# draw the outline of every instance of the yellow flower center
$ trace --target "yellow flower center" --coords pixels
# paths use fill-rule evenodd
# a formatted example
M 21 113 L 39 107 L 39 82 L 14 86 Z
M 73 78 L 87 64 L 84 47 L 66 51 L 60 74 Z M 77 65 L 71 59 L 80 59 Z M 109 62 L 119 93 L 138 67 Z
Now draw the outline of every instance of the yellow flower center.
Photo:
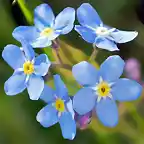
M 111 89 L 108 83 L 103 81 L 102 82 L 98 84 L 97 89 L 98 96 L 104 97 L 109 96 Z
M 65 109 L 64 101 L 60 99 L 57 99 L 55 103 L 55 106 L 56 110 L 60 111 L 58 112 L 63 112 Z
M 51 28 L 45 28 L 40 34 L 40 36 L 46 36 L 47 37 L 53 34 L 54 30 Z
M 25 74 L 32 74 L 34 71 L 34 66 L 32 62 L 28 61 L 26 61 L 23 65 L 23 69 Z

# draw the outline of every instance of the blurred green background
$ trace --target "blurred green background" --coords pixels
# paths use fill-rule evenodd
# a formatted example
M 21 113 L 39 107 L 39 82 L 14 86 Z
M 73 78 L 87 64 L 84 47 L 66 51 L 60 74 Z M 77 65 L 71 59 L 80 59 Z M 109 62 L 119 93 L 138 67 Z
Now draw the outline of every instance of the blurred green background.
M 76 137 L 73 141 L 65 140 L 62 138 L 59 124 L 47 129 L 42 127 L 36 120 L 36 114 L 45 104 L 40 101 L 33 101 L 29 100 L 27 92 L 11 97 L 6 96 L 3 89 L 4 83 L 11 75 L 13 71 L 1 58 L 0 63 L 0 144 L 71 144 L 69 143 L 77 144 L 144 144 L 144 101 L 143 96 L 138 100 L 134 102 L 124 103 L 119 106 L 119 111 L 120 115 L 119 120 L 119 124 L 114 128 L 106 128 L 95 118 L 86 130 L 78 130 Z M 139 32 L 139 36 L 134 41 L 119 46 L 120 48 L 120 52 L 115 52 L 111 53 L 104 50 L 100 50 L 95 61 L 90 62 L 96 66 L 106 59 L 110 55 L 115 54 L 119 54 L 122 58 L 127 59 L 131 57 L 137 58 L 141 63 L 143 69 L 144 55 L 144 25 L 139 20 L 136 14 L 136 9 L 139 4 L 139 0 L 49 0 L 45 0 L 53 9 L 56 15 L 65 7 L 69 6 L 77 8 L 84 2 L 89 2 L 95 7 L 105 23 L 114 27 L 125 30 L 136 30 Z M 4 46 L 11 43 L 21 45 L 13 39 L 12 32 L 15 27 L 19 25 L 27 25 L 33 23 L 32 16 L 34 8 L 43 1 L 38 0 L 26 0 L 26 6 L 23 0 L 19 0 L 19 4 L 12 5 L 10 0 L 0 0 L 0 53 L 3 50 Z M 81 39 L 75 31 L 70 33 L 70 34 L 60 37 L 60 43 L 61 45 L 60 54 L 64 62 L 71 65 L 83 60 L 88 60 L 92 52 L 92 46 Z M 61 68 L 53 70 L 61 75 L 68 88 L 71 95 L 72 95 L 78 90 L 75 86 L 76 83 L 73 78 L 70 71 Z M 52 55 L 53 53 L 51 49 L 45 48 L 44 50 L 49 56 L 51 60 L 55 60 L 56 57 Z

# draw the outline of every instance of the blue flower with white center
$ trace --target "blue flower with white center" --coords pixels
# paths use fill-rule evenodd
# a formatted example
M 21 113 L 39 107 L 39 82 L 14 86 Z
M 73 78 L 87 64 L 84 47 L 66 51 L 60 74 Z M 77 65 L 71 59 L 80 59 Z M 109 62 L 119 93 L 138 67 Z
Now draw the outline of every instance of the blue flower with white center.
M 138 34 L 138 32 L 134 31 L 122 31 L 115 28 L 112 28 L 103 24 L 103 23 L 99 16 L 93 7 L 88 3 L 83 3 L 77 10 L 77 16 L 78 20 L 81 25 L 82 26 L 78 25 L 75 26 L 75 30 L 81 35 L 84 40 L 95 45 L 99 48 L 105 49 L 110 51 L 114 51 L 119 50 L 117 47 L 116 43 L 125 43 L 130 41 L 134 39 Z
M 51 89 L 51 88 L 46 85 L 45 86 L 41 96 L 40 99 L 44 100 L 48 105 L 41 109 L 38 113 L 36 118 L 39 123 L 44 127 L 49 127 L 59 122 L 62 132 L 63 137 L 66 139 L 68 139 L 73 140 L 76 134 L 76 124 L 74 118 L 75 113 L 72 107 L 72 102 L 69 96 L 68 97 L 68 92 L 66 87 L 59 75 L 54 75 L 54 81 L 56 90 Z
M 32 47 L 28 44 L 23 42 L 22 47 L 23 51 L 18 47 L 14 45 L 11 44 L 6 46 L 3 51 L 2 54 L 3 59 L 14 69 L 14 72 L 12 76 L 5 82 L 4 87 L 5 93 L 10 96 L 12 96 L 18 94 L 22 92 L 27 88 L 29 95 L 30 99 L 33 100 L 38 100 L 43 90 L 44 86 L 44 81 L 42 76 L 44 76 L 46 75 L 51 64 L 51 63 L 48 58 L 45 54 L 42 54 L 37 57 L 35 57 L 35 54 Z
M 23 38 L 29 42 L 34 48 L 41 48 L 46 47 L 51 45 L 53 40 L 55 40 L 59 35 L 63 35 L 68 33 L 72 30 L 74 26 L 75 16 L 75 11 L 73 8 L 69 7 L 65 8 L 63 11 L 58 14 L 56 18 L 55 17 L 51 8 L 48 4 L 42 4 L 38 6 L 37 6 L 34 11 L 34 22 L 35 26 L 20 26 L 14 29 L 13 34 L 12 34 L 15 39 L 21 42 L 21 41 Z
M 75 95 L 73 99 L 73 107 L 76 112 L 81 115 L 85 114 L 89 112 L 94 109 L 95 109 L 97 115 L 100 121 L 106 126 L 110 127 L 114 127 L 118 122 L 118 111 L 115 100 L 121 102 L 135 100 L 141 95 L 142 90 L 142 86 L 136 82 L 132 80 L 125 78 L 120 78 L 121 74 L 122 75 L 125 63 L 124 62 L 118 55 L 108 57 L 102 64 L 101 63 L 100 70 L 98 70 L 89 63 L 85 61 L 83 61 L 73 66 L 72 71 L 73 74 L 76 80 L 83 86 Z

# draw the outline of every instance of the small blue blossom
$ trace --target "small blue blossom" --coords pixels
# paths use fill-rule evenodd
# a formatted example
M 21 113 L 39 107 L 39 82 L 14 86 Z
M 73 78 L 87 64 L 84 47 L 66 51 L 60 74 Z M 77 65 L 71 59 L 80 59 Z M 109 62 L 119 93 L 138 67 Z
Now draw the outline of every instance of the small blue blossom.
M 44 76 L 46 75 L 51 64 L 51 63 L 48 58 L 45 54 L 40 54 L 39 56 L 35 57 L 35 54 L 32 47 L 28 44 L 23 41 L 22 48 L 20 48 L 16 46 L 11 44 L 6 46 L 3 51 L 2 54 L 3 59 L 14 69 L 14 72 L 12 76 L 5 82 L 4 87 L 5 93 L 10 96 L 12 96 L 18 94 L 22 92 L 27 88 L 29 95 L 30 99 L 33 100 L 38 100 L 43 90 L 44 86 L 44 81 L 42 76 Z
M 56 89 L 56 90 L 51 89 L 51 88 L 46 85 L 45 85 L 44 89 L 40 98 L 41 99 L 47 103 L 48 103 L 48 105 L 41 109 L 38 113 L 36 118 L 39 123 L 44 127 L 49 127 L 59 122 L 62 132 L 63 137 L 66 139 L 73 140 L 76 134 L 76 127 L 75 118 L 74 120 L 75 115 L 74 111 L 72 107 L 72 101 L 68 95 L 68 93 L 67 89 L 65 85 L 61 79 L 59 75 L 54 75 L 54 81 Z
M 100 121 L 106 126 L 110 127 L 114 127 L 118 122 L 118 110 L 116 104 L 116 100 L 120 102 L 127 101 L 136 100 L 141 94 L 142 90 L 142 86 L 136 82 L 132 80 L 125 78 L 120 78 L 121 74 L 122 75 L 125 63 L 124 62 L 118 55 L 108 57 L 102 64 L 101 63 L 100 70 L 96 70 L 91 64 L 85 61 L 83 61 L 73 66 L 72 71 L 73 74 L 75 78 L 83 87 L 83 88 L 78 91 L 75 95 L 73 99 L 73 107 L 76 112 L 81 115 L 83 115 L 91 111 L 91 110 L 95 109 L 97 115 Z
M 110 51 L 114 51 L 119 50 L 117 47 L 116 43 L 125 43 L 130 41 L 134 39 L 138 34 L 138 32 L 134 31 L 122 31 L 115 28 L 112 28 L 103 24 L 103 23 L 99 16 L 93 7 L 88 3 L 83 3 L 77 10 L 77 16 L 78 20 L 81 25 L 82 26 L 78 25 L 75 26 L 75 30 L 81 35 L 84 40 L 95 45 L 99 48 L 105 49 Z
M 72 30 L 74 26 L 75 16 L 75 11 L 73 8 L 69 7 L 65 8 L 63 11 L 58 14 L 56 18 L 55 17 L 51 8 L 48 4 L 42 4 L 38 6 L 37 6 L 34 11 L 34 22 L 35 26 L 20 26 L 14 29 L 13 34 L 12 34 L 15 39 L 21 42 L 21 41 L 23 38 L 29 42 L 34 48 L 41 48 L 46 47 L 52 45 L 52 41 L 56 39 L 58 36 L 62 34 L 63 35 L 68 33 Z

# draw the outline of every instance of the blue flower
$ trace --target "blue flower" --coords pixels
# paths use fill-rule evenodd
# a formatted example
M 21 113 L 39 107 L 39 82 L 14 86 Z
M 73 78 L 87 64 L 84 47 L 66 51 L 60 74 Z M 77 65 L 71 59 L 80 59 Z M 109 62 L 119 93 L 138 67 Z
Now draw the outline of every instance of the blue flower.
M 125 43 L 130 41 L 134 39 L 138 34 L 138 32 L 134 31 L 122 31 L 115 28 L 112 28 L 103 24 L 103 23 L 99 16 L 95 10 L 90 4 L 86 3 L 83 3 L 77 10 L 77 14 L 78 20 L 81 25 L 82 26 L 78 25 L 75 26 L 75 30 L 81 35 L 84 40 L 95 45 L 99 48 L 105 49 L 111 51 L 119 50 L 117 47 L 116 43 Z
M 73 66 L 72 71 L 73 74 L 75 78 L 83 87 L 83 88 L 78 91 L 75 95 L 73 99 L 73 107 L 76 112 L 81 115 L 85 114 L 89 112 L 94 109 L 95 109 L 97 115 L 100 121 L 106 126 L 110 127 L 114 127 L 118 122 L 118 110 L 116 104 L 116 100 L 120 102 L 127 101 L 136 100 L 141 94 L 142 90 L 142 86 L 136 82 L 132 80 L 125 78 L 118 78 L 122 75 L 125 63 L 124 62 L 118 55 L 108 57 L 101 65 L 99 71 L 95 69 L 92 65 L 85 61 L 83 61 Z
M 39 99 L 44 87 L 44 81 L 42 77 L 46 75 L 51 64 L 48 58 L 45 54 L 42 54 L 37 57 L 35 57 L 35 54 L 31 46 L 26 43 L 23 42 L 22 47 L 23 51 L 18 47 L 16 46 L 11 44 L 6 46 L 3 51 L 2 54 L 3 59 L 14 69 L 14 72 L 12 76 L 5 82 L 4 87 L 5 93 L 10 96 L 12 96 L 18 94 L 22 92 L 27 88 L 30 98 L 30 99 L 35 100 Z
M 42 4 L 38 6 L 37 6 L 34 11 L 34 22 L 35 26 L 20 26 L 15 29 L 12 34 L 15 39 L 21 42 L 21 38 L 22 40 L 23 38 L 26 40 L 35 48 L 39 47 L 40 48 L 46 47 L 51 45 L 53 40 L 57 38 L 58 36 L 62 34 L 63 35 L 68 33 L 73 29 L 75 18 L 75 11 L 73 8 L 69 7 L 65 8 L 63 11 L 58 14 L 56 18 L 55 17 L 52 10 L 48 4 Z
M 56 89 L 56 90 L 51 89 L 51 88 L 46 85 L 45 86 L 45 87 L 40 98 L 45 101 L 48 105 L 41 109 L 37 115 L 36 120 L 44 127 L 49 127 L 59 122 L 62 132 L 63 137 L 66 139 L 68 139 L 73 140 L 76 134 L 76 124 L 74 118 L 74 112 L 72 106 L 72 102 L 68 95 L 68 93 L 67 89 L 64 84 L 59 75 L 54 75 L 54 81 Z

